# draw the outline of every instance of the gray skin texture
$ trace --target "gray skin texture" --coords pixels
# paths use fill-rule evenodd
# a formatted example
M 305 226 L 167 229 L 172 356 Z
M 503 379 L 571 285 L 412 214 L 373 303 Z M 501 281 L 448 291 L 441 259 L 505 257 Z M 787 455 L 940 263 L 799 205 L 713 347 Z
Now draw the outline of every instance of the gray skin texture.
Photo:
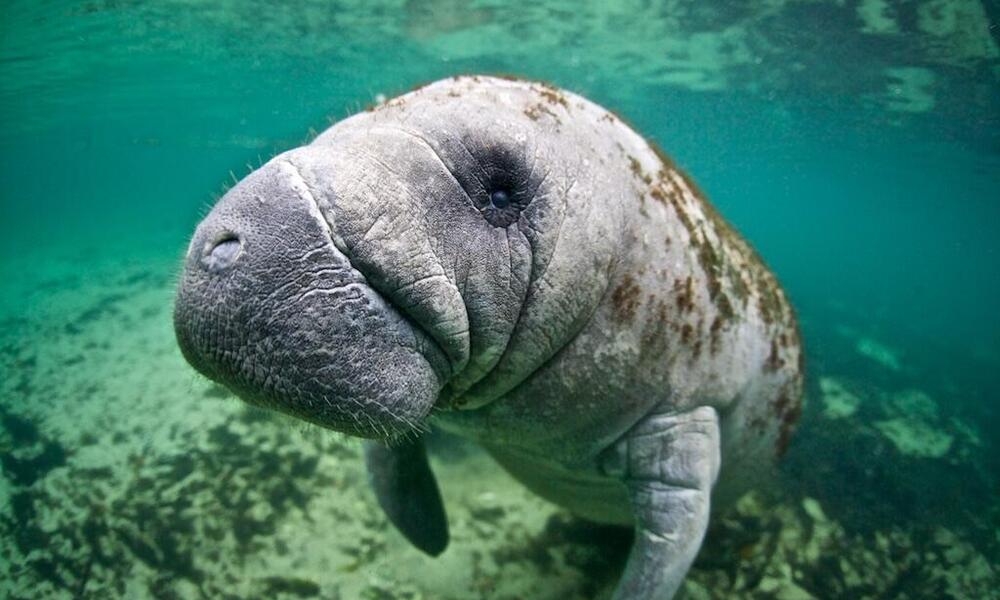
M 540 83 L 472 75 L 435 82 L 338 123 L 307 145 L 277 156 L 233 187 L 197 228 L 188 252 L 175 306 L 175 327 L 182 352 L 196 369 L 256 405 L 272 408 L 332 429 L 384 442 L 369 444 L 366 457 L 377 498 L 397 527 L 421 549 L 435 555 L 447 544 L 447 523 L 419 435 L 432 424 L 481 443 L 509 472 L 538 494 L 590 520 L 635 526 L 637 537 L 615 598 L 668 598 L 675 594 L 702 541 L 711 507 L 728 501 L 769 470 L 786 445 L 800 409 L 802 352 L 795 317 L 779 284 L 750 247 L 719 216 L 685 175 L 616 115 L 574 94 Z

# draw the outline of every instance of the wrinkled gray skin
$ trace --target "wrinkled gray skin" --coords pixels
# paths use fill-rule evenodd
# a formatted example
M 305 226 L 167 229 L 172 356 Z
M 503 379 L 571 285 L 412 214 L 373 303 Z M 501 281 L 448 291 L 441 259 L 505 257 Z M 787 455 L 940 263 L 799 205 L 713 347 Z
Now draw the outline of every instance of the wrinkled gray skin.
M 800 345 L 794 316 L 775 278 L 678 170 L 618 118 L 581 97 L 541 84 L 486 77 L 463 77 L 437 82 L 342 121 L 307 145 L 279 155 L 231 189 L 197 228 L 189 249 L 174 311 L 177 339 L 190 364 L 253 404 L 275 409 L 332 429 L 376 440 L 365 452 L 374 489 L 389 517 L 415 545 L 434 555 L 447 545 L 447 519 L 419 435 L 431 424 L 480 442 L 505 468 L 537 493 L 590 520 L 634 525 L 637 536 L 615 599 L 670 598 L 696 555 L 708 523 L 710 502 L 732 497 L 768 468 L 784 447 L 800 406 Z

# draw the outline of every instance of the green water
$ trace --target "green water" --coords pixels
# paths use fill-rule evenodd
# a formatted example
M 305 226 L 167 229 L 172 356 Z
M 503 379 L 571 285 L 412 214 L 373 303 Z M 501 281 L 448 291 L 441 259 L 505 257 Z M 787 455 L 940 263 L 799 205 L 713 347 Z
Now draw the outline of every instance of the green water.
M 421 556 L 387 525 L 367 491 L 355 442 L 250 412 L 187 368 L 175 347 L 170 319 L 173 284 L 189 233 L 220 192 L 252 167 L 377 99 L 441 77 L 470 72 L 513 73 L 558 84 L 617 111 L 665 148 L 763 255 L 786 287 L 801 317 L 808 358 L 808 404 L 776 486 L 753 494 L 716 520 L 685 588 L 691 598 L 987 598 L 1000 589 L 1000 508 L 997 391 L 1000 387 L 1000 252 L 1000 7 L 980 0 L 869 0 L 837 2 L 782 0 L 753 4 L 630 1 L 606 3 L 433 0 L 293 3 L 107 0 L 84 2 L 2 2 L 0 14 L 0 597 L 587 598 L 607 593 L 620 569 L 627 538 L 588 527 L 521 489 L 477 450 L 451 439 L 436 440 L 433 457 L 452 522 L 453 546 L 437 561 Z

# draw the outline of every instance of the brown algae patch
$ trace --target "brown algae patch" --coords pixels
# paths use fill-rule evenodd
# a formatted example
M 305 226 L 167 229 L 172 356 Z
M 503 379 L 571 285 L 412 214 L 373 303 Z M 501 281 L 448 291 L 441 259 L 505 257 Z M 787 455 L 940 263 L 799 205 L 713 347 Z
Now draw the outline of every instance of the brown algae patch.
M 652 178 L 643 170 L 639 161 L 633 155 L 628 155 L 628 158 L 630 169 L 634 176 L 644 184 L 648 186 L 652 184 Z
M 569 110 L 569 105 L 563 93 L 557 88 L 551 84 L 546 82 L 537 82 L 541 88 L 538 92 L 545 100 L 552 104 L 562 105 L 565 109 Z
M 630 274 L 626 274 L 619 285 L 614 290 L 611 297 L 616 319 L 620 322 L 630 323 L 634 320 L 640 301 L 641 291 L 636 281 Z
M 529 117 L 533 121 L 537 121 L 544 115 L 549 115 L 560 125 L 561 121 L 555 113 L 544 104 L 539 102 L 530 106 L 523 111 L 525 115 Z
M 654 143 L 646 141 L 663 164 L 649 190 L 652 198 L 671 208 L 689 235 L 689 243 L 699 264 L 706 275 L 708 293 L 724 322 L 736 318 L 734 300 L 745 307 L 755 294 L 761 320 L 768 325 L 779 325 L 796 330 L 797 324 L 793 313 L 779 287 L 777 280 L 767 269 L 762 259 L 748 242 L 741 237 L 707 200 L 705 195 L 693 180 L 688 176 Z
M 676 304 L 679 312 L 684 313 L 690 312 L 694 309 L 693 282 L 692 278 L 688 276 L 683 281 L 679 279 L 675 280 L 674 289 L 676 296 Z
M 802 404 L 798 394 L 790 394 L 786 386 L 776 400 L 772 403 L 772 407 L 779 421 L 779 429 L 775 447 L 775 453 L 778 458 L 782 457 L 786 453 L 796 426 L 802 414 Z

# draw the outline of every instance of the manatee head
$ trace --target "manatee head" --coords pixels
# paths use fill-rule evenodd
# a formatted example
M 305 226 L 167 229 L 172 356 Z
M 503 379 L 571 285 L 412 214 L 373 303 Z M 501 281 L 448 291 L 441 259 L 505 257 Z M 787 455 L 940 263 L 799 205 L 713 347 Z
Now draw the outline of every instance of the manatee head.
M 579 332 L 605 293 L 624 226 L 620 208 L 621 185 L 598 161 L 612 153 L 612 141 L 593 132 L 604 111 L 578 97 L 538 84 L 478 77 L 437 82 L 337 124 L 307 145 L 277 156 L 231 189 L 198 226 L 189 248 L 176 299 L 175 328 L 182 353 L 195 368 L 251 403 L 279 410 L 329 428 L 364 437 L 390 438 L 419 428 L 433 408 L 473 409 L 500 398 L 525 380 Z

